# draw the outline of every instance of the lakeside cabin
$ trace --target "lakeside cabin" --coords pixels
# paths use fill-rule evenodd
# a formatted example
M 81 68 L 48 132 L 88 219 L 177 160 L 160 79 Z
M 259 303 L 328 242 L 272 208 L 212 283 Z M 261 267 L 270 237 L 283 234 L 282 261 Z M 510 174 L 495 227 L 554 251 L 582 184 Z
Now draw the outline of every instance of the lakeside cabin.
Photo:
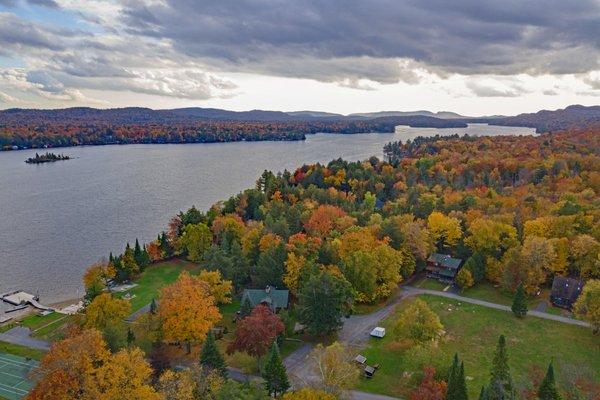
M 241 305 L 248 299 L 253 308 L 254 307 L 260 304 L 268 306 L 273 312 L 277 312 L 282 309 L 287 309 L 289 305 L 289 291 L 287 290 L 276 289 L 275 287 L 269 285 L 264 289 L 245 289 L 241 299 Z
M 552 304 L 558 307 L 569 309 L 571 309 L 573 305 L 581 293 L 585 282 L 583 280 L 559 276 L 555 276 L 553 280 L 552 289 L 550 297 Z
M 449 283 L 453 282 L 462 264 L 462 259 L 454 258 L 449 255 L 434 253 L 427 259 L 426 272 L 428 278 L 436 279 L 442 282 Z

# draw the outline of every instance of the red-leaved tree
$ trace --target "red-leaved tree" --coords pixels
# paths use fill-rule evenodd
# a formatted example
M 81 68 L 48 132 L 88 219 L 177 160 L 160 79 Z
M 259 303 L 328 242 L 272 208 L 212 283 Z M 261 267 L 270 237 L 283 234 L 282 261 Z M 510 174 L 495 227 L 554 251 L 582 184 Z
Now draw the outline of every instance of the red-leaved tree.
M 277 336 L 284 331 L 284 325 L 278 316 L 273 313 L 269 308 L 263 305 L 255 306 L 250 316 L 244 318 L 237 323 L 235 339 L 227 348 L 227 353 L 230 354 L 236 351 L 246 352 L 248 354 L 260 358 L 265 355 Z
M 446 387 L 447 385 L 445 381 L 435 380 L 435 368 L 431 366 L 424 366 L 423 371 L 424 375 L 420 385 L 410 393 L 410 400 L 445 400 Z

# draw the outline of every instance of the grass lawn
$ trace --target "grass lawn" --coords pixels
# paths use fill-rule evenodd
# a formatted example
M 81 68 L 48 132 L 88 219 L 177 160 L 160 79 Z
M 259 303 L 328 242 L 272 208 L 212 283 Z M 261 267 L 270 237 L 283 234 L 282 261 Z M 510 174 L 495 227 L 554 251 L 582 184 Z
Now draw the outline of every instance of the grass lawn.
M 30 328 L 32 337 L 34 337 L 42 340 L 53 341 L 61 340 L 65 335 L 68 323 L 74 320 L 75 316 L 66 315 L 55 312 L 45 316 L 41 316 L 36 313 L 32 313 L 21 320 L 17 322 L 13 322 L 5 326 L 3 326 L 1 332 L 6 331 L 18 325 Z
M 28 357 L 36 360 L 40 360 L 45 354 L 45 352 L 41 350 L 33 349 L 26 347 L 12 344 L 0 341 L 0 352 L 11 354 L 22 357 Z
M 438 281 L 438 280 L 427 278 L 421 278 L 421 279 L 415 282 L 414 282 L 413 286 L 418 287 L 424 289 L 433 290 L 444 291 L 445 288 L 449 285 L 444 283 Z
M 509 293 L 503 291 L 486 282 L 482 282 L 466 290 L 460 294 L 463 296 L 473 298 L 490 302 L 498 304 L 507 305 L 512 305 L 513 299 L 513 295 Z M 533 303 L 538 303 L 534 300 L 530 302 L 530 309 L 532 309 Z
M 132 311 L 136 311 L 151 302 L 153 298 L 157 298 L 160 288 L 174 282 L 178 277 L 181 272 L 185 269 L 193 272 L 199 269 L 199 265 L 180 259 L 175 259 L 163 262 L 149 266 L 140 276 L 135 282 L 137 286 L 125 292 L 115 293 L 116 297 L 123 297 L 127 292 L 134 296 L 130 301 L 132 307 Z
M 600 382 L 600 340 L 592 335 L 589 329 L 533 317 L 518 319 L 511 313 L 433 296 L 421 296 L 440 317 L 447 334 L 437 345 L 403 347 L 394 342 L 393 323 L 408 300 L 400 304 L 395 313 L 382 324 L 388 328 L 388 335 L 382 339 L 370 339 L 368 346 L 362 352 L 370 363 L 379 363 L 381 367 L 372 380 L 361 379 L 357 389 L 371 392 L 406 397 L 411 388 L 419 382 L 419 372 L 423 364 L 432 364 L 441 371 L 448 366 L 455 352 L 464 361 L 470 397 L 476 398 L 482 385 L 488 383 L 490 366 L 499 335 L 504 334 L 507 339 L 510 367 L 515 383 L 530 381 L 529 374 L 544 371 L 553 358 L 558 381 L 572 377 L 561 376 L 561 371 L 571 370 L 588 376 L 592 382 Z

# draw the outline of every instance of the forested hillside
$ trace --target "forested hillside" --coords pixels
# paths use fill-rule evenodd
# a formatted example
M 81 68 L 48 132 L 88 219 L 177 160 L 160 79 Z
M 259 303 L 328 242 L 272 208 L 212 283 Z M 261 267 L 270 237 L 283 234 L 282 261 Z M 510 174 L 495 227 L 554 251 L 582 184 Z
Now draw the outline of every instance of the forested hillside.
M 295 295 L 308 277 L 321 271 L 343 280 L 351 288 L 355 302 L 370 303 L 386 298 L 398 283 L 422 267 L 429 254 L 436 251 L 452 254 L 465 260 L 473 285 L 486 280 L 513 292 L 521 282 L 527 293 L 533 295 L 556 275 L 569 275 L 587 278 L 600 278 L 600 135 L 594 130 L 528 137 L 431 138 L 405 144 L 395 143 L 385 147 L 389 162 L 372 158 L 363 162 L 332 161 L 327 165 L 305 165 L 294 171 L 276 175 L 265 170 L 254 189 L 249 189 L 203 213 L 193 208 L 173 218 L 168 232 L 149 245 L 149 252 L 154 261 L 175 253 L 186 255 L 193 261 L 206 261 L 209 268 L 219 270 L 239 288 L 271 284 L 289 287 Z
M 268 140 L 303 140 L 305 135 L 319 132 L 348 134 L 370 132 L 393 132 L 396 125 L 407 125 L 415 127 L 466 127 L 466 122 L 416 115 L 367 119 L 328 117 L 294 116 L 279 112 L 260 111 L 236 112 L 223 110 L 194 108 L 169 110 L 153 110 L 145 108 L 131 108 L 102 110 L 89 108 L 73 108 L 58 110 L 35 110 L 13 109 L 0 111 L 0 148 L 23 147 L 42 147 L 142 143 L 191 143 Z

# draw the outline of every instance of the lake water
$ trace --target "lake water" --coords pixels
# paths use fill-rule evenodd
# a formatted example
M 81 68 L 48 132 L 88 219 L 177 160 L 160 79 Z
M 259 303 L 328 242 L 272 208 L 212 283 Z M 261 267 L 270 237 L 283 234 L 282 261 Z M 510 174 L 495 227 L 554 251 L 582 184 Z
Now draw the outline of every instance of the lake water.
M 534 135 L 533 129 L 474 124 L 462 129 L 434 129 L 399 127 L 395 133 L 379 133 L 348 135 L 317 134 L 307 136 L 307 141 L 289 142 L 245 142 L 210 144 L 146 145 L 74 147 L 54 150 L 76 158 L 72 160 L 38 165 L 28 165 L 23 161 L 34 154 L 35 150 L 0 152 L 0 293 L 15 289 L 39 292 L 42 302 L 50 303 L 82 296 L 81 276 L 87 266 L 112 252 L 121 253 L 127 240 L 133 243 L 137 237 L 142 243 L 154 239 L 173 215 L 192 206 L 205 210 L 215 203 L 252 186 L 263 170 L 293 170 L 304 163 L 325 162 L 340 157 L 350 160 L 362 160 L 372 156 L 381 157 L 383 145 L 390 141 L 411 139 L 417 136 L 464 134 L 479 135 Z

